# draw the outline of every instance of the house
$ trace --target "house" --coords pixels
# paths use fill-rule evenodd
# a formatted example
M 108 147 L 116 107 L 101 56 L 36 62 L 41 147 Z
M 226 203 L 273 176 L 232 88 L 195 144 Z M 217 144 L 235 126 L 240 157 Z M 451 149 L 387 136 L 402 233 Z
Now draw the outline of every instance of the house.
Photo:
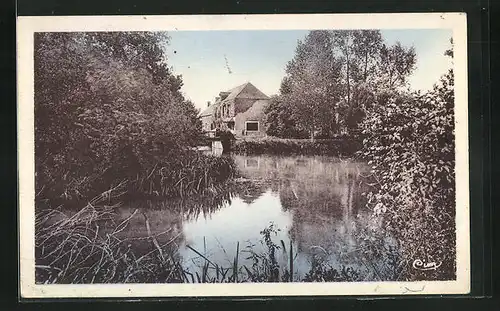
M 230 130 L 236 137 L 249 136 L 265 136 L 265 130 L 263 120 L 265 115 L 264 111 L 269 102 L 269 97 L 263 93 L 252 84 L 248 82 L 227 91 L 220 92 L 214 103 L 207 102 L 207 108 L 200 114 L 203 130 L 207 132 L 217 129 L 226 130 Z

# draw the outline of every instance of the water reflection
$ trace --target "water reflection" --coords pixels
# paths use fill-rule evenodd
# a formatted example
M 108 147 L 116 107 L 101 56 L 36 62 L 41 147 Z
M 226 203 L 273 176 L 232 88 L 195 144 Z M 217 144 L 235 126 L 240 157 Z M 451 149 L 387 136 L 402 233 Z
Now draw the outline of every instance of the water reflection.
M 237 243 L 243 251 L 247 245 L 254 245 L 254 251 L 265 251 L 265 245 L 261 243 L 261 231 L 272 223 L 281 230 L 272 238 L 287 245 L 291 243 L 298 254 L 294 262 L 295 273 L 300 279 L 308 272 L 315 258 L 328 261 L 333 268 L 348 265 L 364 272 L 365 279 L 376 279 L 382 268 L 387 266 L 382 255 L 374 261 L 366 262 L 359 250 L 367 246 L 360 244 L 359 233 L 369 227 L 371 219 L 361 195 L 365 188 L 361 175 L 365 170 L 365 164 L 341 161 L 330 157 L 305 157 L 253 156 L 233 155 L 242 177 L 232 186 L 221 193 L 179 200 L 138 202 L 144 217 L 149 219 L 151 234 L 160 234 L 159 244 L 174 240 L 185 269 L 195 271 L 204 260 L 188 247 L 195 249 L 213 262 L 223 266 L 231 265 L 236 254 Z M 143 218 L 132 223 L 125 235 L 143 238 L 148 235 Z M 132 207 L 122 209 L 123 219 L 132 213 Z M 251 260 L 241 255 L 239 263 L 251 265 Z M 286 265 L 286 255 L 279 258 Z

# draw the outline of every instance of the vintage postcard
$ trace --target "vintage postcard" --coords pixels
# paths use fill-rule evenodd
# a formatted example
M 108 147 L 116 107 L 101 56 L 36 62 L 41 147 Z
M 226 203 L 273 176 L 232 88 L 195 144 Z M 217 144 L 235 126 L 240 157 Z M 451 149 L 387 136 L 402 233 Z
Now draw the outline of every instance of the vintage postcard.
M 20 271 L 21 295 L 25 298 L 66 297 L 133 297 L 466 294 L 470 289 L 468 134 L 466 15 L 459 13 L 414 14 L 350 14 L 18 17 L 18 99 Z

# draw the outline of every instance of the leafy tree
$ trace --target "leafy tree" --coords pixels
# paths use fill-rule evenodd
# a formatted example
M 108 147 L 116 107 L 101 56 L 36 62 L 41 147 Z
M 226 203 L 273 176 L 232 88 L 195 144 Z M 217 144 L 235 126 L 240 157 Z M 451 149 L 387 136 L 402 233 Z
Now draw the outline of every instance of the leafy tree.
M 353 77 L 354 81 L 367 83 L 374 78 L 377 68 L 377 57 L 383 44 L 383 40 L 380 31 L 376 30 L 361 30 L 353 32 L 353 48 L 354 52 L 353 65 Z
M 445 57 L 446 56 L 450 56 L 448 57 L 453 58 L 454 54 L 453 53 L 453 46 L 454 46 L 453 42 L 453 38 L 450 38 L 450 41 L 451 47 L 444 52 Z
M 332 36 L 334 44 L 331 48 L 335 48 L 340 57 L 342 65 L 342 76 L 343 83 L 342 83 L 345 87 L 345 93 L 346 103 L 349 107 L 351 100 L 351 86 L 353 82 L 353 73 L 352 73 L 355 69 L 354 51 L 355 43 L 354 45 L 356 31 L 352 30 L 336 30 L 332 32 Z
M 131 33 L 36 33 L 35 39 L 35 147 L 37 189 L 71 196 L 80 196 L 84 185 L 97 185 L 94 181 L 107 176 L 114 178 L 135 176 L 169 155 L 173 158 L 197 139 L 201 128 L 194 105 L 185 99 L 180 91 L 182 84 L 181 77 L 173 75 L 167 65 L 164 50 L 169 38 L 164 33 L 135 32 Z M 68 191 L 68 187 L 74 190 L 71 195 Z
M 307 138 L 309 134 L 305 131 L 302 131 L 297 127 L 296 122 L 293 117 L 292 107 L 286 99 L 286 95 L 282 95 L 280 96 L 275 96 L 271 97 L 270 102 L 265 111 L 265 115 L 266 133 L 269 135 L 282 138 Z
M 406 85 L 407 79 L 414 69 L 416 61 L 416 54 L 413 47 L 405 48 L 400 42 L 396 42 L 394 45 L 390 46 L 383 44 L 381 48 L 379 58 L 378 57 L 379 65 L 376 74 L 380 79 L 376 85 L 380 88 L 381 87 L 391 89 L 402 87 Z
M 307 132 L 312 139 L 315 132 L 327 128 L 331 128 L 335 125 L 334 110 L 339 92 L 337 83 L 339 66 L 337 60 L 332 53 L 332 41 L 327 31 L 310 31 L 303 42 L 299 40 L 296 50 L 295 56 L 288 64 L 286 68 L 286 76 L 283 81 L 281 98 L 275 100 L 271 107 L 290 105 L 282 117 L 288 121 L 288 125 L 270 125 L 270 134 L 277 127 L 288 128 L 292 126 L 296 127 L 296 131 L 291 131 L 290 137 L 299 132 Z M 267 120 L 281 120 L 273 116 Z
M 447 280 L 455 278 L 455 182 L 454 169 L 455 165 L 454 116 L 454 72 L 450 70 L 431 90 L 425 93 L 408 93 L 392 89 L 386 89 L 377 94 L 375 101 L 362 124 L 363 131 L 367 136 L 364 142 L 363 154 L 369 161 L 376 187 L 366 195 L 373 212 L 384 220 L 386 230 L 399 241 L 398 245 L 404 256 L 403 271 L 399 279 L 415 280 L 426 279 Z M 424 272 L 408 268 L 416 258 L 443 264 L 438 270 Z
M 343 129 L 347 132 L 357 130 L 359 124 L 364 117 L 368 102 L 360 100 L 374 94 L 378 89 L 394 89 L 405 85 L 407 78 L 412 72 L 415 66 L 416 58 L 414 47 L 405 48 L 398 42 L 392 46 L 388 46 L 383 41 L 380 31 L 376 30 L 336 30 L 331 32 L 334 43 L 334 54 L 338 56 L 342 63 L 342 75 L 341 82 L 343 91 L 342 100 L 339 104 L 339 110 Z
M 373 96 L 382 89 L 394 90 L 405 86 L 408 77 L 414 70 L 416 58 L 414 49 L 404 47 L 399 43 L 389 46 L 385 43 L 379 30 L 339 30 L 329 31 L 317 30 L 309 33 L 304 40 L 298 42 L 294 58 L 288 63 L 279 98 L 271 104 L 269 112 L 275 112 L 268 119 L 269 135 L 291 136 L 280 130 L 286 128 L 291 133 L 290 127 L 294 127 L 301 132 L 308 132 L 311 138 L 320 131 L 328 136 L 339 132 L 352 133 L 359 131 L 359 125 L 373 101 Z M 270 122 L 287 122 L 287 124 L 275 124 Z M 283 114 L 278 113 L 283 110 Z

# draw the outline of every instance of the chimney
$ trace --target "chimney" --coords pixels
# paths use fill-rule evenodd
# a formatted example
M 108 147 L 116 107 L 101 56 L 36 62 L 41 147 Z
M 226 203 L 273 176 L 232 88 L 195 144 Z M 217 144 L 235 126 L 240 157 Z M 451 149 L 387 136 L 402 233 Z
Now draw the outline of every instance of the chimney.
M 210 107 L 211 102 L 209 101 L 207 101 L 207 107 Z

